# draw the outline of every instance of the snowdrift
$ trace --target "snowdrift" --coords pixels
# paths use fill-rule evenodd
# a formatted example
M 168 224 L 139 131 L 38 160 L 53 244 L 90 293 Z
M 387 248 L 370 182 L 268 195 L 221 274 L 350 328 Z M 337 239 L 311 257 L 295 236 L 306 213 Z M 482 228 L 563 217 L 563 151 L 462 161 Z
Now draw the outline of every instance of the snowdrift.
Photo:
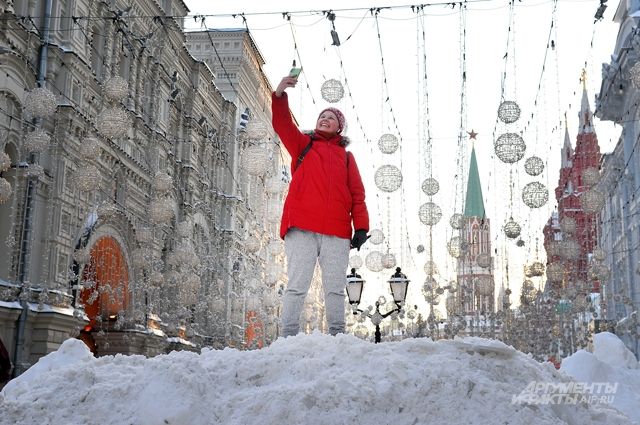
M 148 359 L 141 356 L 121 356 L 93 358 L 81 341 L 71 339 L 15 380 L 11 381 L 0 394 L 0 424 L 130 424 L 151 425 L 174 424 L 345 424 L 349 423 L 416 424 L 438 423 L 457 424 L 629 424 L 629 419 L 607 404 L 575 403 L 521 403 L 517 397 L 532 383 L 559 383 L 572 381 L 569 377 L 555 370 L 550 363 L 542 364 L 500 342 L 474 338 L 434 342 L 428 339 L 409 339 L 399 342 L 372 344 L 348 335 L 333 337 L 316 333 L 278 340 L 267 348 L 255 351 L 205 350 L 201 353 L 177 352 Z

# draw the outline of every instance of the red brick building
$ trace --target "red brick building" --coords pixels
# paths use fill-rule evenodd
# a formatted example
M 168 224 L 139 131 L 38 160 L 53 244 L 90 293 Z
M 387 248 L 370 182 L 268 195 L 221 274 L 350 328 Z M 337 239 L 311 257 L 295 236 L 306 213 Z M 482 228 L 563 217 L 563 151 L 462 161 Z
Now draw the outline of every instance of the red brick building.
M 562 287 L 593 292 L 598 292 L 598 282 L 590 282 L 588 271 L 591 256 L 597 244 L 597 213 L 583 211 L 581 196 L 592 187 L 597 180 L 601 154 L 585 87 L 583 91 L 575 149 L 571 145 L 568 129 L 566 129 L 564 144 L 561 150 L 561 164 L 558 185 L 554 191 L 558 206 L 544 229 L 544 246 L 547 253 L 547 278 L 554 288 Z

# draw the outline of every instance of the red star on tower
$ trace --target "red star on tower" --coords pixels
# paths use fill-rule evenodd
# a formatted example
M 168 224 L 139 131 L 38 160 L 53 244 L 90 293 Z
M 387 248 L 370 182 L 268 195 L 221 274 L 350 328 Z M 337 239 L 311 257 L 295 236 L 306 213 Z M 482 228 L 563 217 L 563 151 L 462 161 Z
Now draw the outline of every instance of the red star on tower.
M 476 140 L 476 136 L 479 134 L 477 133 L 472 129 L 471 132 L 467 132 L 469 135 L 469 139 L 473 139 Z

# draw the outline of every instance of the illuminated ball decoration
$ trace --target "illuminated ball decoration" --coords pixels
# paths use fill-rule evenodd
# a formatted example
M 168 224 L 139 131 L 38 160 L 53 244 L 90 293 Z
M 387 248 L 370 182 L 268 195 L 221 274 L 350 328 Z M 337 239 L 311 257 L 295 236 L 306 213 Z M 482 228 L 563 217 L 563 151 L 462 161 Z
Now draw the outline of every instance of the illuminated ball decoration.
M 279 175 L 270 177 L 266 180 L 265 185 L 265 191 L 270 194 L 279 194 L 285 191 L 287 185 Z
M 450 280 L 448 286 L 448 291 L 453 294 L 454 293 L 456 293 L 458 289 L 458 282 L 455 280 Z
M 565 216 L 560 221 L 560 228 L 563 233 L 567 235 L 574 235 L 577 229 L 577 223 L 575 219 L 573 217 Z
M 453 236 L 447 244 L 447 248 L 449 253 L 452 257 L 457 258 L 466 253 L 468 249 L 468 244 L 464 241 L 458 236 Z
M 45 172 L 44 167 L 38 164 L 29 164 L 27 170 L 26 169 L 27 176 L 37 178 L 39 179 L 45 175 Z
M 79 156 L 84 160 L 94 160 L 98 159 L 101 153 L 101 148 L 99 140 L 93 137 L 86 137 L 81 141 L 79 152 Z
M 279 239 L 275 239 L 270 241 L 269 241 L 267 245 L 267 251 L 269 255 L 275 257 L 280 255 L 283 253 L 284 249 L 283 241 Z
M 596 213 L 600 211 L 604 205 L 605 201 L 605 197 L 604 193 L 596 189 L 591 189 L 581 193 L 580 200 L 582 208 L 585 213 Z
M 34 117 L 47 117 L 52 115 L 55 113 L 57 106 L 57 98 L 51 91 L 44 87 L 39 87 L 30 91 L 26 96 L 24 106 L 27 113 Z
M 598 262 L 593 262 L 589 270 L 589 275 L 592 279 L 600 281 L 604 281 L 609 277 L 610 271 L 608 267 L 604 263 Z
M 10 199 L 13 192 L 13 190 L 11 184 L 4 178 L 0 177 L 0 204 L 2 204 L 6 202 Z
M 119 210 L 115 204 L 108 202 L 104 202 L 98 207 L 97 211 L 98 217 L 103 220 L 110 220 L 116 217 L 119 211 Z
M 425 249 L 424 245 L 420 244 L 416 247 L 416 249 L 417 253 L 421 253 L 425 251 Z
M 379 251 L 371 251 L 365 258 L 365 264 L 367 268 L 371 271 L 376 272 L 383 270 L 382 260 L 383 254 Z
M 396 259 L 394 254 L 390 253 L 387 253 L 382 256 L 381 261 L 382 267 L 386 269 L 394 268 L 396 265 Z
M 494 283 L 493 279 L 489 276 L 479 276 L 475 281 L 475 285 L 477 293 L 482 296 L 488 296 L 493 294 L 494 290 Z
M 562 282 L 564 278 L 564 274 L 565 270 L 563 265 L 559 263 L 551 263 L 547 268 L 547 272 L 546 272 L 548 280 L 553 283 L 558 283 Z
M 424 180 L 421 186 L 422 190 L 426 195 L 431 196 L 432 196 L 438 193 L 439 189 L 439 182 L 435 179 L 430 177 Z
M 124 137 L 128 132 L 129 128 L 131 125 L 128 114 L 125 110 L 119 107 L 106 107 L 98 115 L 96 121 L 96 126 L 99 133 L 103 136 L 110 139 Z
M 383 165 L 377 169 L 375 173 L 374 178 L 375 183 L 379 190 L 386 192 L 393 192 L 398 189 L 401 185 L 402 181 L 402 173 L 396 166 L 392 165 Z
M 503 123 L 510 124 L 515 122 L 519 119 L 521 111 L 518 105 L 515 101 L 504 101 L 499 105 L 498 112 L 498 117 Z
M 560 251 L 560 256 L 565 259 L 570 260 L 576 260 L 580 257 L 581 251 L 581 246 L 576 240 L 572 239 L 566 239 L 568 240 L 563 240 L 561 244 L 562 248 Z
M 588 167 L 583 170 L 582 175 L 582 183 L 589 187 L 593 187 L 599 182 L 600 178 L 600 173 L 598 169 L 594 167 Z
M 637 61 L 629 70 L 629 79 L 631 80 L 632 84 L 636 89 L 640 89 L 640 61 Z
M 256 144 L 246 147 L 242 153 L 241 164 L 248 174 L 255 176 L 262 176 L 266 174 L 271 164 L 269 157 L 269 150 L 262 144 Z
M 536 261 L 531 264 L 529 268 L 532 277 L 538 277 L 543 275 L 545 271 L 545 266 L 542 262 Z
M 146 244 L 150 243 L 153 239 L 153 230 L 150 229 L 152 228 L 146 227 L 138 227 L 136 230 L 136 240 L 141 244 Z
M 593 251 L 593 258 L 597 261 L 604 261 L 605 259 L 605 251 L 599 248 L 595 248 Z
M 521 231 L 521 227 L 516 221 L 515 222 L 511 216 L 508 221 L 504 224 L 503 230 L 506 236 L 511 239 L 515 239 L 516 238 L 520 235 Z
M 278 264 L 269 264 L 266 271 L 265 276 L 265 281 L 269 286 L 273 286 L 274 285 L 278 282 L 280 275 L 281 272 Z
M 149 284 L 154 287 L 160 287 L 164 284 L 165 280 L 165 279 L 164 275 L 160 272 L 158 271 L 154 271 L 149 274 Z
M 440 220 L 442 216 L 442 212 L 440 208 L 436 203 L 429 202 L 420 206 L 418 214 L 421 222 L 426 225 L 431 226 L 437 224 Z
M 381 230 L 377 229 L 374 229 L 370 231 L 369 236 L 369 243 L 376 245 L 382 244 L 383 243 L 385 238 L 384 234 Z
M 494 144 L 494 150 L 497 156 L 502 162 L 510 164 L 517 162 L 524 157 L 526 149 L 526 145 L 521 136 L 516 133 L 505 133 L 498 137 Z
M 141 248 L 136 248 L 131 254 L 131 262 L 133 266 L 139 269 L 143 269 L 149 267 L 149 262 L 145 253 L 145 250 Z
M 173 180 L 171 176 L 164 172 L 157 172 L 154 176 L 152 184 L 154 190 L 159 193 L 164 194 L 171 190 L 173 186 Z
M 129 92 L 128 83 L 125 79 L 120 76 L 111 76 L 104 84 L 103 89 L 103 93 L 108 100 L 114 102 L 119 102 L 123 100 L 128 96 Z
M 425 280 L 422 287 L 423 294 L 427 293 L 431 294 L 430 293 L 434 291 L 438 288 L 438 284 L 435 278 L 434 278 L 430 275 L 428 275 Z
M 451 296 L 450 296 L 446 298 L 445 305 L 446 309 L 449 314 L 453 314 L 455 312 L 456 306 L 456 301 L 455 297 Z
M 344 94 L 344 88 L 342 84 L 339 80 L 333 79 L 329 79 L 324 82 L 321 87 L 321 92 L 322 98 L 326 101 L 330 103 L 337 103 L 343 98 Z
M 522 199 L 525 205 L 526 205 L 530 208 L 539 208 L 543 206 L 547 203 L 549 194 L 547 188 L 542 183 L 538 182 L 531 182 L 526 185 L 523 189 L 522 194 Z
M 278 223 L 281 221 L 282 207 L 282 203 L 279 199 L 275 198 L 268 199 L 267 212 L 265 219 L 270 223 Z
M 352 268 L 358 269 L 362 267 L 363 263 L 363 262 L 362 258 L 358 255 L 357 254 L 352 256 L 349 259 L 349 267 Z
M 438 268 L 435 262 L 429 260 L 425 262 L 424 269 L 425 273 L 430 276 L 437 275 L 438 273 Z
M 84 164 L 79 167 L 74 173 L 72 177 L 73 183 L 77 186 L 79 190 L 85 192 L 93 190 L 99 189 L 101 182 L 101 176 L 100 172 L 96 166 L 92 164 Z
M 480 267 L 485 269 L 490 267 L 491 263 L 491 258 L 490 254 L 486 253 L 480 253 L 476 258 L 476 264 Z
M 259 251 L 261 247 L 261 244 L 259 239 L 254 236 L 250 235 L 251 236 L 248 236 L 244 243 L 244 247 L 247 253 L 255 253 Z
M 170 200 L 166 198 L 157 198 L 151 202 L 149 213 L 149 217 L 151 222 L 156 225 L 165 224 L 169 223 L 174 216 L 174 211 Z
M 2 172 L 6 171 L 10 168 L 11 164 L 11 160 L 9 155 L 5 152 L 0 152 L 0 172 Z
M 382 135 L 379 139 L 378 144 L 380 151 L 384 154 L 393 154 L 397 150 L 399 146 L 399 142 L 397 137 L 392 134 L 387 133 Z
M 25 138 L 23 146 L 27 153 L 41 153 L 45 151 L 49 146 L 50 140 L 50 136 L 42 129 L 39 128 L 28 134 Z
M 537 176 L 541 174 L 544 170 L 544 163 L 542 159 L 536 156 L 530 156 L 525 162 L 524 169 L 525 167 L 525 172 L 529 175 L 533 176 Z
M 454 229 L 458 230 L 463 228 L 464 223 L 464 219 L 463 215 L 458 213 L 454 213 L 451 217 L 449 221 L 450 226 Z
M 72 257 L 74 261 L 81 265 L 89 263 L 91 259 L 90 250 L 87 248 L 80 248 L 73 251 Z
M 252 120 L 248 122 L 246 129 L 246 138 L 250 140 L 259 140 L 263 139 L 267 136 L 268 132 L 267 126 L 264 122 L 257 120 Z

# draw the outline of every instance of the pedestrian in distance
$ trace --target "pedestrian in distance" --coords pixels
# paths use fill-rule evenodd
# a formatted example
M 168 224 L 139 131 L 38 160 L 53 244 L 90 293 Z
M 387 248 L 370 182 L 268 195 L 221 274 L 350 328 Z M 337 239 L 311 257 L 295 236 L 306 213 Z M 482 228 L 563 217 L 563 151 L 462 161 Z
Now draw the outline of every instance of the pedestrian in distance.
M 365 200 L 365 189 L 353 154 L 345 149 L 350 140 L 344 135 L 346 123 L 343 113 L 335 107 L 326 108 L 319 114 L 314 131 L 307 133 L 300 131 L 294 122 L 289 107 L 286 89 L 296 87 L 297 77 L 292 74 L 283 78 L 272 95 L 272 126 L 292 158 L 291 167 L 292 177 L 282 213 L 280 235 L 284 240 L 288 266 L 288 284 L 283 297 L 282 323 L 284 336 L 296 335 L 300 329 L 300 314 L 311 283 L 316 264 L 320 265 L 325 302 L 326 317 L 330 335 L 343 334 L 345 327 L 345 272 L 348 268 L 349 252 L 352 248 L 359 250 L 368 238 L 369 218 Z

